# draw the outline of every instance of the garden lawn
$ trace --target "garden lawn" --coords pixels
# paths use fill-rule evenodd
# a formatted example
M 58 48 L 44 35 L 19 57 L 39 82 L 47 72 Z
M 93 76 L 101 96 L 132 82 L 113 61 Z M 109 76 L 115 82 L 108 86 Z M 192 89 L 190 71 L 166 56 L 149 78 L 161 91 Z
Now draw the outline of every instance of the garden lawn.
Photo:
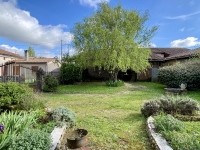
M 164 86 L 160 84 L 152 83 L 141 82 L 133 83 L 125 83 L 125 86 L 121 87 L 111 87 L 105 86 L 105 82 L 97 82 L 93 83 L 81 83 L 77 85 L 61 85 L 56 93 L 45 93 L 43 98 L 47 100 L 46 106 L 54 108 L 61 106 L 69 107 L 76 115 L 76 128 L 83 128 L 89 131 L 89 147 L 93 150 L 120 150 L 124 149 L 133 150 L 151 150 L 150 144 L 145 128 L 146 119 L 141 115 L 140 110 L 143 102 L 160 97 L 164 92 Z M 200 101 L 200 98 L 198 98 L 196 92 L 188 92 L 188 95 Z

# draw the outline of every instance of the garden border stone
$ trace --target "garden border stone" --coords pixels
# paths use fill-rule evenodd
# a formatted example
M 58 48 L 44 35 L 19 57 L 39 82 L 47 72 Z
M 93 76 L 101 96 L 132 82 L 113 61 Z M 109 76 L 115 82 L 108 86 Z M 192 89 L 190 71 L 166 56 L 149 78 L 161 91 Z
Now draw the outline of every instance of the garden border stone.
M 50 150 L 55 150 L 57 148 L 61 141 L 66 129 L 66 126 L 61 127 L 63 128 L 55 127 L 54 129 L 51 133 L 52 143 L 52 148 L 51 146 Z
M 147 122 L 147 131 L 150 138 L 151 143 L 152 141 L 152 146 L 157 150 L 173 150 L 168 144 L 166 140 L 162 137 L 161 136 L 161 135 L 155 132 L 155 127 L 153 123 L 154 121 L 153 117 L 149 116 L 151 117 L 148 117 Z

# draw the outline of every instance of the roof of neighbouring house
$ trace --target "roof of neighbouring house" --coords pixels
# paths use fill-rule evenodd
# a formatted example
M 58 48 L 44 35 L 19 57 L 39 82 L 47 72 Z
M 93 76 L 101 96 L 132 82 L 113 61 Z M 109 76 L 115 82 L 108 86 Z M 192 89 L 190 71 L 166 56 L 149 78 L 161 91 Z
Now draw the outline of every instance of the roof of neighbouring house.
M 149 60 L 154 61 L 162 61 L 175 59 L 186 58 L 193 56 L 194 56 L 195 52 L 196 54 L 198 50 L 192 50 L 185 48 L 150 48 L 152 52 L 151 55 L 151 59 Z
M 0 55 L 11 56 L 12 57 L 19 58 L 23 58 L 23 57 L 17 54 L 10 52 L 0 49 Z
M 28 60 L 20 59 L 16 60 L 16 63 L 47 63 L 53 61 L 55 61 L 55 58 L 37 58 L 29 57 L 29 59 Z

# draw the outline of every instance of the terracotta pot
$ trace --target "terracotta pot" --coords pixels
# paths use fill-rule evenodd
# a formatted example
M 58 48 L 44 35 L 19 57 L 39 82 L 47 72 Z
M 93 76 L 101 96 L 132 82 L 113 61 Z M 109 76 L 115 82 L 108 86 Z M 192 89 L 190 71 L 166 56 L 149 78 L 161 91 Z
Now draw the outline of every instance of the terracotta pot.
M 78 129 L 76 130 L 75 130 L 71 132 L 67 135 L 67 147 L 73 149 L 74 149 L 87 146 L 88 142 L 88 131 L 84 129 Z

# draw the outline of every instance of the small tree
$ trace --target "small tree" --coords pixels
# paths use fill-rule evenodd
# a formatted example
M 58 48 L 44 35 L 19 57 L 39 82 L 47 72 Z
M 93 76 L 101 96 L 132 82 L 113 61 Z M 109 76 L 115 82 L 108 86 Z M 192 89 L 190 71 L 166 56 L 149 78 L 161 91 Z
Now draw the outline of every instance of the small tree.
M 32 57 L 36 57 L 35 52 L 33 47 L 29 46 L 28 51 L 29 56 Z
M 150 56 L 150 49 L 145 48 L 143 47 L 147 46 L 154 33 L 157 29 L 156 25 L 150 29 L 144 24 L 148 19 L 148 12 L 145 12 L 143 16 L 138 12 L 134 10 L 128 11 L 123 9 L 121 5 L 119 5 L 115 8 L 111 8 L 107 3 L 101 3 L 99 7 L 95 14 L 90 17 L 83 18 L 83 23 L 77 23 L 73 29 L 74 39 L 74 43 L 78 53 L 77 61 L 79 65 L 83 68 L 92 67 L 98 67 L 99 69 L 103 68 L 111 73 L 111 77 L 113 81 L 117 81 L 117 75 L 119 71 L 125 71 L 130 68 L 136 72 L 140 72 L 146 69 L 149 65 L 148 59 Z

